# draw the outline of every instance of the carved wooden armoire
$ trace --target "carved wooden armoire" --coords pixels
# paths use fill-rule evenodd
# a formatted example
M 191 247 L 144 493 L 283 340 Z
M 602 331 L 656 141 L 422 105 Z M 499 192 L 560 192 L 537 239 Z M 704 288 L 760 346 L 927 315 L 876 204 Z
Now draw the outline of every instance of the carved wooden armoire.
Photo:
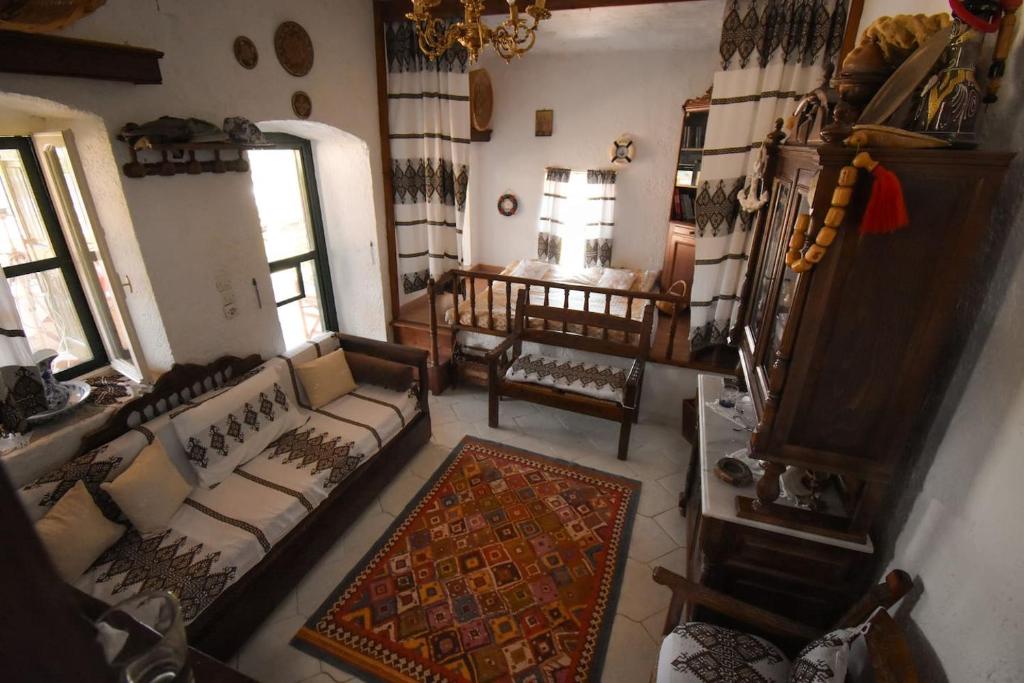
M 911 225 L 889 234 L 859 235 L 858 226 L 871 189 L 870 175 L 862 172 L 838 234 L 814 270 L 797 275 L 784 261 L 798 215 L 811 211 L 810 245 L 828 212 L 841 168 L 851 163 L 856 151 L 837 146 L 783 146 L 770 151 L 767 179 L 771 198 L 758 217 L 733 341 L 740 349 L 742 377 L 751 396 L 757 423 L 750 441 L 751 457 L 766 463 L 765 474 L 747 495 L 735 495 L 735 520 L 701 519 L 700 503 L 692 499 L 690 577 L 790 615 L 825 624 L 840 614 L 868 582 L 874 563 L 869 553 L 849 553 L 833 545 L 791 540 L 793 531 L 848 544 L 870 544 L 869 535 L 881 526 L 895 488 L 920 446 L 959 358 L 987 285 L 987 276 L 1009 227 L 989 220 L 1012 154 L 962 150 L 870 150 L 872 156 L 901 179 Z M 837 503 L 825 511 L 780 504 L 778 477 L 790 467 L 803 468 L 832 489 Z

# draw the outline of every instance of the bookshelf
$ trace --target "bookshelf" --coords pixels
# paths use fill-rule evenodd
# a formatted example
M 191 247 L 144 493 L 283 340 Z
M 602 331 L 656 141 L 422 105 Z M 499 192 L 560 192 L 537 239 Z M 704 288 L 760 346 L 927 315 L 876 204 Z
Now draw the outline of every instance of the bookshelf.
M 687 293 L 692 286 L 695 249 L 695 208 L 697 189 L 699 183 L 710 101 L 710 92 L 702 97 L 689 100 L 682 107 L 683 119 L 671 198 L 665 256 L 662 271 L 662 287 L 665 292 L 675 283 L 681 280 L 687 282 Z

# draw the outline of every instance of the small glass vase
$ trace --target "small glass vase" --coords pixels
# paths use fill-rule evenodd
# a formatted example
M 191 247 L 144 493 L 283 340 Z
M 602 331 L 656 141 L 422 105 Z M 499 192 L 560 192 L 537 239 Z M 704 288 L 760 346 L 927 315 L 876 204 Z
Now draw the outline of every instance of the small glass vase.
M 96 624 L 108 663 L 116 669 L 121 683 L 189 683 L 194 679 L 187 665 L 188 651 L 184 621 L 177 598 L 168 591 L 147 591 L 116 604 L 98 618 Z

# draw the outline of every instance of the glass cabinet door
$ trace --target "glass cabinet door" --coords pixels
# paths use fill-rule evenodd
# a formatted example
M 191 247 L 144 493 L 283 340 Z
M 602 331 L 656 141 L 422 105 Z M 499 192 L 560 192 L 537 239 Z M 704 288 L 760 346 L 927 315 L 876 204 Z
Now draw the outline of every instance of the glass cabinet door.
M 783 237 L 786 223 L 787 211 L 792 190 L 791 181 L 779 178 L 774 182 L 768 223 L 759 261 L 754 278 L 754 288 L 752 292 L 752 304 L 748 318 L 746 333 L 748 346 L 753 352 L 757 347 L 757 342 L 761 334 L 762 324 L 777 275 L 778 266 L 774 247 Z
M 781 270 L 781 280 L 778 294 L 775 301 L 774 315 L 770 318 L 770 327 L 768 334 L 767 350 L 761 361 L 765 374 L 770 369 L 780 345 L 785 328 L 792 306 L 797 278 L 797 273 L 783 263 Z M 811 212 L 807 192 L 798 189 L 796 200 L 796 211 L 789 222 L 793 222 L 801 214 Z M 785 238 L 784 249 L 788 248 L 789 234 Z

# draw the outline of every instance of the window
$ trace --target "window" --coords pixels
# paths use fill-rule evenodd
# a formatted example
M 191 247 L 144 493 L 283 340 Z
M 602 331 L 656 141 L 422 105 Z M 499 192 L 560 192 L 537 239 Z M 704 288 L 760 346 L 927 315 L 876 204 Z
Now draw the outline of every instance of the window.
M 286 347 L 291 348 L 325 330 L 337 330 L 337 322 L 327 257 L 326 245 L 310 141 L 289 135 L 267 134 L 274 148 L 248 151 L 253 189 L 260 220 L 265 249 L 270 268 L 276 306 Z
M 562 235 L 561 264 L 569 267 L 582 268 L 585 261 L 586 225 L 588 213 L 588 200 L 587 175 L 586 171 L 572 171 L 567 188 L 566 209 L 564 215 L 570 217 Z
M 24 137 L 0 138 L 0 261 L 12 292 L 32 351 L 54 349 L 58 354 L 52 366 L 61 380 L 73 377 L 107 364 L 108 356 L 87 299 L 68 244 L 65 239 L 54 203 L 48 190 L 31 139 Z

